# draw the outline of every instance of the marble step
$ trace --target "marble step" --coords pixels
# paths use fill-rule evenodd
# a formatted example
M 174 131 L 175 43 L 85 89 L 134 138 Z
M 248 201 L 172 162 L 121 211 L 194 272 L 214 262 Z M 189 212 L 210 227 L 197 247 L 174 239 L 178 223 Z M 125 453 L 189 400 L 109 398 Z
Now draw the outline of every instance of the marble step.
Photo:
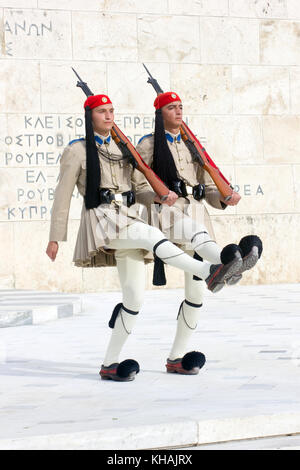
M 67 317 L 82 313 L 82 302 L 80 296 L 77 296 L 56 292 L 36 291 L 26 290 L 0 290 L 0 328 L 13 326 L 34 325 Z
M 258 439 L 270 437 L 280 437 L 299 433 L 299 413 L 279 413 L 268 415 L 241 416 L 228 418 L 206 419 L 201 418 L 194 420 L 172 421 L 134 426 L 120 427 L 116 428 L 110 427 L 91 431 L 62 433 L 55 433 L 44 435 L 36 435 L 20 438 L 0 439 L 0 450 L 6 450 L 139 450 L 148 449 L 159 450 L 184 448 L 188 454 L 188 449 L 192 447 L 200 450 L 202 445 L 222 443 L 232 443 L 236 441 L 246 441 L 250 439 Z

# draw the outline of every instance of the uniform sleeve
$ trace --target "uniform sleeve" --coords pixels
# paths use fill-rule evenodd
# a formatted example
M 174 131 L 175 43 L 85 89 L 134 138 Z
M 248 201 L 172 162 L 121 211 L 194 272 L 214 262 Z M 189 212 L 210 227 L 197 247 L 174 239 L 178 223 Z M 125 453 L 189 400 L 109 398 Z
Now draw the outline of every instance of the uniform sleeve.
M 134 189 L 136 193 L 136 201 L 146 206 L 150 206 L 154 202 L 154 198 L 156 194 L 141 171 L 135 169 L 133 173 L 132 181 Z M 151 138 L 145 138 L 137 145 L 136 150 L 140 155 L 147 165 L 151 167 L 152 163 L 153 155 L 153 145 L 150 141 Z
M 71 199 L 80 171 L 80 161 L 74 154 L 71 147 L 67 147 L 64 151 L 60 161 L 60 166 L 59 181 L 55 191 L 53 207 L 52 206 L 50 232 L 49 241 L 67 241 L 67 233 L 68 219 Z
M 200 183 L 205 184 L 205 200 L 208 204 L 217 209 L 223 210 L 226 209 L 227 205 L 220 200 L 222 197 L 218 189 L 217 188 L 208 172 L 199 166 L 198 175 L 198 180 Z

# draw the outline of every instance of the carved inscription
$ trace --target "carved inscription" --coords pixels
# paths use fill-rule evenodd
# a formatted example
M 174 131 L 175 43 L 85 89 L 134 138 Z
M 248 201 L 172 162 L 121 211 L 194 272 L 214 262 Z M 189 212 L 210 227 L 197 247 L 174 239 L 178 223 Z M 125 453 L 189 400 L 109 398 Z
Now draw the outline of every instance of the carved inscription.
M 5 54 L 9 56 L 13 56 L 13 41 L 9 38 L 16 37 L 25 36 L 29 36 L 42 37 L 47 36 L 53 32 L 53 27 L 51 19 L 46 23 L 41 22 L 39 23 L 33 23 L 28 21 L 24 19 L 24 20 L 18 22 L 6 20 L 4 23 L 4 29 L 6 41 L 5 42 Z
M 28 220 L 46 220 L 50 218 L 55 189 L 58 181 L 60 159 L 64 149 L 70 141 L 84 137 L 85 131 L 85 125 L 83 116 L 53 115 L 24 115 L 20 124 L 15 134 L 1 136 L 0 166 L 3 170 L 3 175 L 6 169 L 7 178 L 5 178 L 9 193 L 6 198 L 1 200 L 0 215 L 0 220 L 5 221 Z M 115 120 L 116 124 L 120 127 L 135 146 L 142 136 L 153 131 L 154 125 L 153 116 L 118 115 Z M 76 201 L 82 199 L 76 188 L 72 200 Z M 80 217 L 79 204 L 77 204 L 78 208 L 75 219 Z
M 0 157 L 1 179 L 0 183 L 3 190 L 0 197 L 0 221 L 31 220 L 46 220 L 50 218 L 54 195 L 59 176 L 60 159 L 64 149 L 70 141 L 84 137 L 85 131 L 85 125 L 83 116 L 57 115 L 50 115 L 24 115 L 16 128 L 16 132 L 0 137 L 1 146 Z M 117 115 L 115 121 L 135 146 L 143 135 L 153 132 L 155 123 L 153 116 L 123 115 Z M 233 188 L 243 196 L 261 196 L 265 193 L 260 185 L 248 184 L 241 186 L 237 185 Z M 71 209 L 74 205 L 75 209 L 69 216 L 75 218 L 80 218 L 81 197 L 76 187 L 73 194 Z M 207 140 L 205 136 L 199 136 L 201 143 L 205 144 Z M 185 118 L 187 124 L 189 119 Z

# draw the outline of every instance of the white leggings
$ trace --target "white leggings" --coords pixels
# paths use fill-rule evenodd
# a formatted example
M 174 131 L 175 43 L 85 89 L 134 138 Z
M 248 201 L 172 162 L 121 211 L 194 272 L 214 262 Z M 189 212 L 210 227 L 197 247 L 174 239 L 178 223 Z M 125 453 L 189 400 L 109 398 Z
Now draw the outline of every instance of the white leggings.
M 123 297 L 121 302 L 125 308 L 138 313 L 143 303 L 145 286 L 145 268 L 143 251 L 142 249 L 153 250 L 155 244 L 164 238 L 163 234 L 159 230 L 141 223 L 137 223 L 127 228 L 125 234 L 121 234 L 128 238 L 115 240 L 108 246 L 115 249 L 115 255 Z M 122 308 L 115 322 L 103 363 L 106 367 L 113 363 L 118 363 L 120 354 L 137 319 L 137 315 L 125 312 Z M 186 304 L 183 312 L 182 308 L 178 319 L 176 333 L 172 348 L 169 357 L 170 359 L 174 359 L 183 355 L 185 351 L 187 343 L 193 331 L 196 327 L 197 322 L 200 312 L 199 308 L 194 308 Z M 193 279 L 193 272 L 185 271 L 185 299 L 189 302 L 196 304 L 202 304 L 204 285 L 204 281 L 197 281 Z M 176 247 L 170 242 L 160 244 L 164 255 L 172 255 L 176 250 L 175 261 L 183 260 L 185 264 L 191 264 L 198 267 L 206 264 L 195 260 L 190 256 L 184 253 Z M 186 260 L 182 259 L 186 256 Z
M 156 228 L 141 222 L 137 222 L 123 229 L 120 233 L 118 239 L 113 239 L 107 247 L 113 249 L 144 249 L 148 251 L 155 251 L 156 256 L 166 263 L 202 278 L 202 279 L 206 279 L 210 273 L 210 269 L 211 263 L 205 261 L 203 262 L 195 259 L 185 253 L 171 242 L 167 240 L 162 232 Z M 199 242 L 197 235 L 191 245 L 196 244 Z
M 191 217 L 185 216 L 185 217 L 178 219 L 171 228 L 167 234 L 168 239 L 175 243 L 184 244 L 188 243 L 192 245 L 193 250 L 197 252 L 203 259 L 215 264 L 221 263 L 220 257 L 221 249 L 214 240 L 212 240 L 205 226 L 199 223 Z
M 144 258 L 143 251 L 138 249 L 121 249 L 115 251 L 115 256 L 123 298 L 122 301 L 123 305 L 128 309 L 135 311 L 139 311 L 141 309 L 144 299 L 144 295 L 146 280 Z
M 123 296 L 122 303 L 128 309 L 135 311 L 139 311 L 143 304 L 146 281 L 144 258 L 142 250 L 123 249 L 121 250 L 116 250 L 115 253 L 116 262 Z M 199 304 L 203 303 L 203 297 L 205 289 L 203 281 L 195 280 L 193 278 L 193 274 L 185 272 L 185 299 L 192 303 Z

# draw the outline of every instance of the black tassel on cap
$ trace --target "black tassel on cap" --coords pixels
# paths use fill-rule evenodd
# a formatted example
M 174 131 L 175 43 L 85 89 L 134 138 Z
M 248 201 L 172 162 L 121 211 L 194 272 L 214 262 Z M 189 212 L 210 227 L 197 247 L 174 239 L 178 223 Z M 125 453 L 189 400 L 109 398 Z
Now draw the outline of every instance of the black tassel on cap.
M 88 105 L 85 109 L 85 116 L 86 138 L 86 192 L 84 197 L 86 209 L 90 209 L 98 207 L 100 203 L 100 195 L 99 191 L 101 178 L 100 169 L 100 165 L 98 153 L 95 140 L 94 131 L 92 123 L 92 111 Z
M 165 184 L 169 187 L 173 181 L 178 179 L 176 167 L 172 154 L 170 150 L 167 142 L 161 109 L 157 109 L 155 113 L 155 121 L 154 144 L 153 163 L 152 168 L 153 170 Z

